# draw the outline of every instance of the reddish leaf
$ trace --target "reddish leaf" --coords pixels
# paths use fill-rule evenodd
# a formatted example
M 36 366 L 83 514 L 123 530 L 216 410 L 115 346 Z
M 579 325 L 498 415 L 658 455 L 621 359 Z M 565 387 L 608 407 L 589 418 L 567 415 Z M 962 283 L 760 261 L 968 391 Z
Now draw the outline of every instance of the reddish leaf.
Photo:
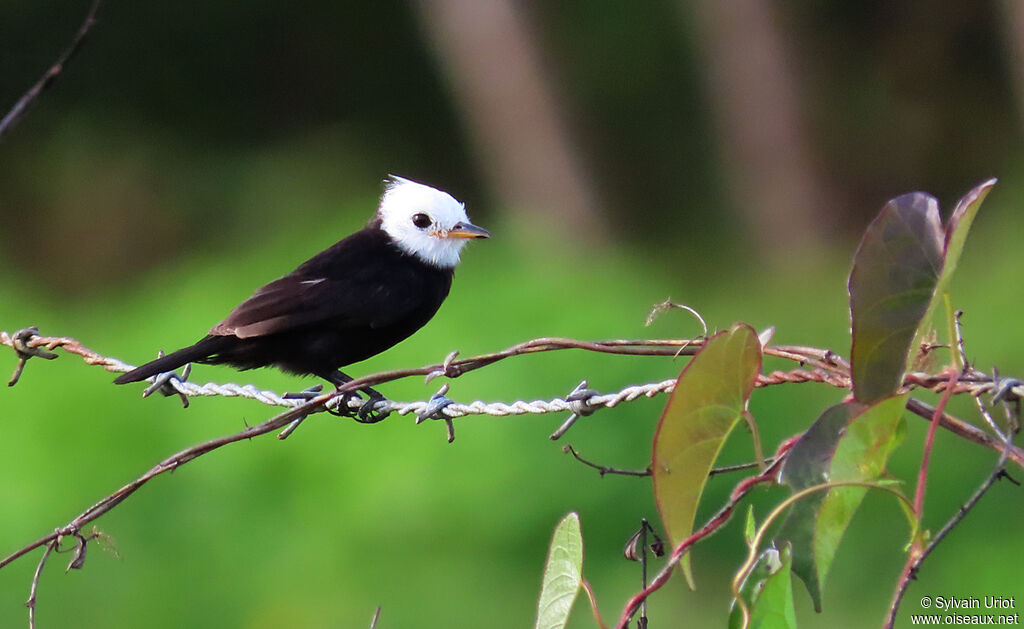
M 870 404 L 894 393 L 901 384 L 912 341 L 929 306 L 941 271 L 945 236 L 942 227 L 936 200 L 927 194 L 916 192 L 898 197 L 889 202 L 868 228 L 855 255 L 849 286 L 853 339 L 851 354 L 851 373 L 855 398 L 861 403 Z

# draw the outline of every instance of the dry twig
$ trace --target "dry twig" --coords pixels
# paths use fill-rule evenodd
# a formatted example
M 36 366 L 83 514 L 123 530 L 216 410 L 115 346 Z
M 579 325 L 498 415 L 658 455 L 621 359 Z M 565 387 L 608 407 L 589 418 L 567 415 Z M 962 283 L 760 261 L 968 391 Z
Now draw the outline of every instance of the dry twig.
M 0 139 L 15 125 L 43 91 L 49 87 L 63 71 L 65 66 L 80 49 L 96 20 L 96 15 L 102 0 L 93 0 L 85 18 L 66 49 L 61 54 L 56 61 L 30 89 L 17 101 L 0 121 Z

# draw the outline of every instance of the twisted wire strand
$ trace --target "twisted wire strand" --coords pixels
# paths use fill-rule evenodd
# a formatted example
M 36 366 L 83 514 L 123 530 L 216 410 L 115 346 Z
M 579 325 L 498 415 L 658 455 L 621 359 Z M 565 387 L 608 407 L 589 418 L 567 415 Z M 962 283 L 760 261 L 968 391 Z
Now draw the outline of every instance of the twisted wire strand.
M 581 399 L 519 400 L 512 403 L 475 401 L 468 403 L 452 402 L 436 412 L 450 419 L 472 415 L 485 415 L 495 417 L 571 412 L 588 414 L 601 407 L 612 408 L 622 403 L 669 393 L 674 390 L 676 378 L 661 381 L 627 386 L 615 392 L 603 394 L 597 393 Z M 261 389 L 251 384 L 221 383 L 210 382 L 200 384 L 172 377 L 166 383 L 175 393 L 188 397 L 241 397 L 272 406 L 291 408 L 304 404 L 304 399 L 283 396 L 273 391 Z M 25 348 L 61 349 L 81 357 L 86 364 L 101 366 L 108 372 L 124 373 L 135 367 L 118 359 L 101 355 L 87 348 L 74 338 L 33 336 L 23 344 Z M 761 387 L 785 383 L 819 382 L 840 388 L 850 388 L 850 378 L 820 369 L 810 370 L 799 368 L 787 372 L 777 371 L 759 375 L 756 386 Z M 905 386 L 942 392 L 948 384 L 944 378 L 921 373 L 911 373 L 906 375 Z M 403 415 L 425 413 L 431 401 L 404 402 L 385 400 L 378 403 L 378 409 Z M 958 382 L 955 393 L 965 392 L 977 397 L 996 388 L 998 383 L 990 379 Z M 14 337 L 5 331 L 0 331 L 0 344 L 10 346 L 22 356 Z M 347 399 L 351 410 L 359 409 L 364 401 L 354 398 Z M 1009 389 L 1018 396 L 1024 398 L 1024 385 L 1018 384 Z M 329 401 L 328 406 L 335 407 L 341 402 L 339 398 Z

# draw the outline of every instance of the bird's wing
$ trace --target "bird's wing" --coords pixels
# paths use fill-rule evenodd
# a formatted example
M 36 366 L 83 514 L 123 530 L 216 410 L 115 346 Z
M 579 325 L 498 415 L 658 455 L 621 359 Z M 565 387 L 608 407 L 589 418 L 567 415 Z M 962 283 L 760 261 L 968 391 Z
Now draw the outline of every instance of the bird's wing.
M 384 327 L 397 321 L 411 312 L 423 301 L 425 288 L 408 269 L 389 267 L 385 276 L 377 269 L 362 268 L 338 277 L 311 277 L 307 275 L 292 274 L 271 282 L 259 289 L 248 299 L 234 309 L 225 320 L 212 328 L 211 334 L 224 336 L 233 335 L 241 338 L 258 337 L 303 327 L 329 320 L 335 325 L 354 329 Z

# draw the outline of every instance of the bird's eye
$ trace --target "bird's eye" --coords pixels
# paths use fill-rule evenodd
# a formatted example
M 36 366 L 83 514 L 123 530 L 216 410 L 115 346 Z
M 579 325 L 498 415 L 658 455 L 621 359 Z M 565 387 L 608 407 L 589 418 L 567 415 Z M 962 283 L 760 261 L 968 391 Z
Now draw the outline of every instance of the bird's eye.
M 412 220 L 413 224 L 418 228 L 422 229 L 426 228 L 430 226 L 432 222 L 429 216 L 423 213 L 418 213 L 412 216 Z

